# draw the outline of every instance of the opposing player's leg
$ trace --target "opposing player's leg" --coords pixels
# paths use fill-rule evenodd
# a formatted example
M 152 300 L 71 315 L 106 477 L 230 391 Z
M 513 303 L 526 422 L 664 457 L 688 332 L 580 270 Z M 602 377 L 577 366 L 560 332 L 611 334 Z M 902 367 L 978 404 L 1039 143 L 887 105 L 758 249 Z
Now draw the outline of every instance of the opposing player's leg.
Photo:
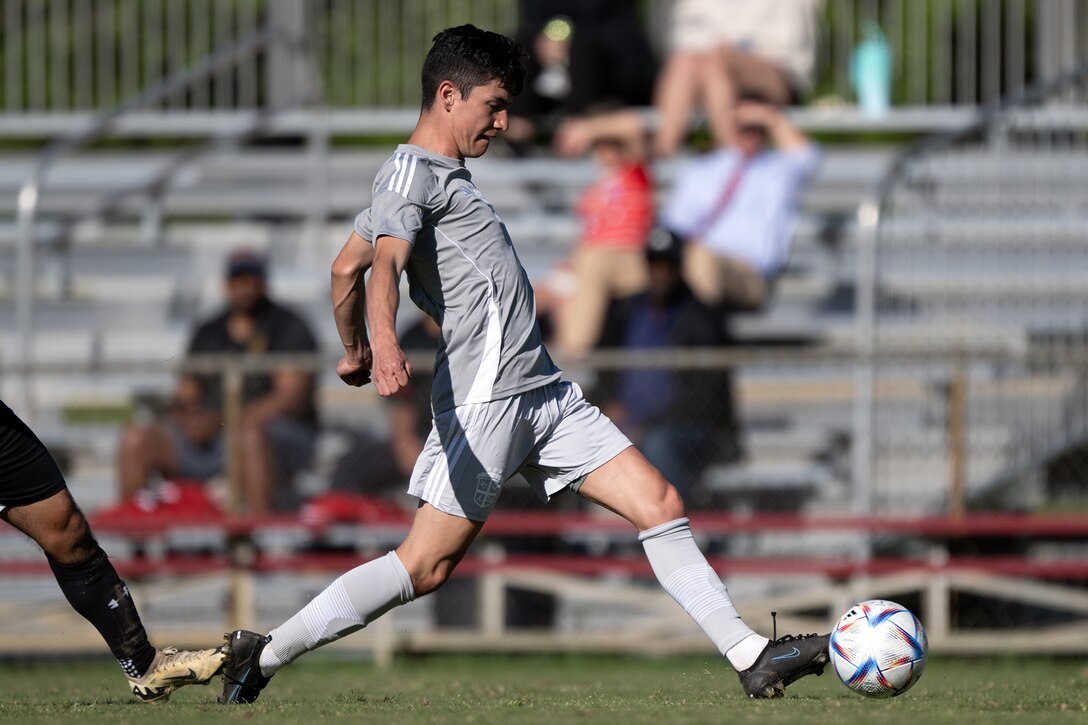
M 222 647 L 192 652 L 168 648 L 158 651 L 151 645 L 128 589 L 91 533 L 86 520 L 65 488 L 42 501 L 7 507 L 0 516 L 38 543 L 45 553 L 58 584 L 71 606 L 97 629 L 122 667 L 134 695 L 144 701 L 164 699 L 180 686 L 207 683 L 221 668 L 226 656 Z
M 664 588 L 688 613 L 710 638 L 738 673 L 745 691 L 751 698 L 781 697 L 785 686 L 808 674 L 821 674 L 828 660 L 828 636 L 787 636 L 772 642 L 751 630 L 741 618 L 721 581 L 695 543 L 679 494 L 636 448 L 630 447 L 587 475 L 577 490 L 580 495 L 621 515 L 635 525 L 652 569 Z
M 483 523 L 441 511 L 428 503 L 421 502 L 405 540 L 396 550 L 360 566 L 339 577 L 295 615 L 265 636 L 241 630 L 228 635 L 229 660 L 224 669 L 224 690 L 219 702 L 224 704 L 249 703 L 255 701 L 276 671 L 305 653 L 361 629 L 393 608 L 434 591 L 446 581 L 482 527 Z

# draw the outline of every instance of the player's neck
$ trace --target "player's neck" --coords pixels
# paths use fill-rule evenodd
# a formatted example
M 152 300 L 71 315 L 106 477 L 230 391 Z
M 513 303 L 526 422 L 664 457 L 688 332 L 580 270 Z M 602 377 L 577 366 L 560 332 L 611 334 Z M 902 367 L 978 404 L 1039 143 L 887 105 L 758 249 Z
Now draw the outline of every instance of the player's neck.
M 464 157 L 460 152 L 447 125 L 441 122 L 428 112 L 423 112 L 413 132 L 409 138 L 408 143 L 440 155 L 464 162 Z

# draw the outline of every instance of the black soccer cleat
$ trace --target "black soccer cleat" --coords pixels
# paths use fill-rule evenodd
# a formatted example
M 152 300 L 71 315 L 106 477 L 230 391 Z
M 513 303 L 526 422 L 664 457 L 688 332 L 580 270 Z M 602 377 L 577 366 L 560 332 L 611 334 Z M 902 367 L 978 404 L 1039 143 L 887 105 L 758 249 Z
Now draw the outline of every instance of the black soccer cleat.
M 750 698 L 777 698 L 783 696 L 785 687 L 803 677 L 812 674 L 820 676 L 829 660 L 829 635 L 787 635 L 769 642 L 751 668 L 738 673 L 743 688 Z
M 272 637 L 245 630 L 237 630 L 226 636 L 227 659 L 222 669 L 224 680 L 223 692 L 217 701 L 221 704 L 253 703 L 258 697 L 261 691 L 272 678 L 262 675 L 259 663 L 261 653 Z

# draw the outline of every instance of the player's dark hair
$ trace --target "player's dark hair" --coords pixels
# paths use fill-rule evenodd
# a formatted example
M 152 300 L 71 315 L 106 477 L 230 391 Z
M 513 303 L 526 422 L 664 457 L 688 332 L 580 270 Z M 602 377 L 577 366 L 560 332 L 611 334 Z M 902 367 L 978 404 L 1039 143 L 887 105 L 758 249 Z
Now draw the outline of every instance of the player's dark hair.
M 424 61 L 422 71 L 422 108 L 427 111 L 433 104 L 439 84 L 448 79 L 458 90 L 463 98 L 468 96 L 474 87 L 486 84 L 495 79 L 513 95 L 519 94 L 523 88 L 527 54 L 517 41 L 497 33 L 480 29 L 470 24 L 445 29 L 434 37 L 433 44 Z

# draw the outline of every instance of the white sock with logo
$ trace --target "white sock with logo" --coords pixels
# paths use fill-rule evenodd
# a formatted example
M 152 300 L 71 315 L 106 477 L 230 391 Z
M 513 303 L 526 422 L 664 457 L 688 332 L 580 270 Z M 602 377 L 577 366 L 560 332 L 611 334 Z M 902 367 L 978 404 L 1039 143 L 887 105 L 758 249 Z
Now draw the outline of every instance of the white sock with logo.
M 686 518 L 680 518 L 642 532 L 639 537 L 655 575 L 666 591 L 676 600 L 704 631 L 737 671 L 750 668 L 769 640 L 755 633 L 744 623 L 729 597 L 726 588 L 708 563 L 696 544 Z
M 271 632 L 271 642 L 262 649 L 259 663 L 263 676 L 270 676 L 302 654 L 363 628 L 391 609 L 414 599 L 415 593 L 411 578 L 394 551 L 385 556 L 366 563 L 340 576 L 296 614 Z

